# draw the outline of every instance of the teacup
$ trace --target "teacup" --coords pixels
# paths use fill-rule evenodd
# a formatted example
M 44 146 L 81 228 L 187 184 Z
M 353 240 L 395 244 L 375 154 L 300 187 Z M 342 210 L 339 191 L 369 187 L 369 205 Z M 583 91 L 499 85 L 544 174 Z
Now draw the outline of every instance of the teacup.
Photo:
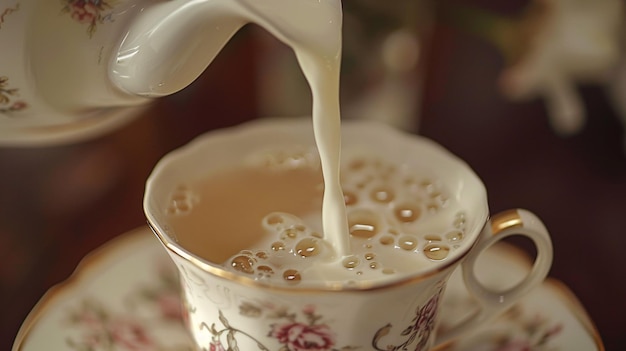
M 375 122 L 354 121 L 344 122 L 342 129 L 343 150 L 342 162 L 353 154 L 374 155 L 399 167 L 415 169 L 428 174 L 446 187 L 450 196 L 463 209 L 462 224 L 456 223 L 457 228 L 462 228 L 462 236 L 448 239 L 432 236 L 418 239 L 419 245 L 412 253 L 423 255 L 430 244 L 447 240 L 449 254 L 441 259 L 425 259 L 426 264 L 407 268 L 408 273 L 384 279 L 334 281 L 328 284 L 319 281 L 308 284 L 284 284 L 229 270 L 220 262 L 213 262 L 198 255 L 195 247 L 182 246 L 179 235 L 170 223 L 172 197 L 180 188 L 180 184 L 207 177 L 219 170 L 238 167 L 252 155 L 279 150 L 309 150 L 315 146 L 311 123 L 305 119 L 264 119 L 228 129 L 210 132 L 162 158 L 147 181 L 144 208 L 148 222 L 179 270 L 188 327 L 199 350 L 239 349 L 244 350 L 428 350 L 447 343 L 498 315 L 543 281 L 549 271 L 552 260 L 552 244 L 547 230 L 536 216 L 526 210 L 516 209 L 489 216 L 485 186 L 468 165 L 435 143 L 419 136 L 407 134 Z M 475 263 L 490 246 L 512 235 L 521 235 L 533 241 L 537 252 L 532 269 L 522 281 L 505 291 L 494 291 L 480 282 L 474 269 Z M 455 269 L 462 269 L 467 290 L 477 299 L 477 312 L 453 327 L 437 333 L 440 310 L 448 278 Z M 237 233 L 217 233 L 205 228 L 209 244 L 220 246 L 218 238 L 233 237 Z M 434 211 L 428 217 L 435 221 L 445 212 Z

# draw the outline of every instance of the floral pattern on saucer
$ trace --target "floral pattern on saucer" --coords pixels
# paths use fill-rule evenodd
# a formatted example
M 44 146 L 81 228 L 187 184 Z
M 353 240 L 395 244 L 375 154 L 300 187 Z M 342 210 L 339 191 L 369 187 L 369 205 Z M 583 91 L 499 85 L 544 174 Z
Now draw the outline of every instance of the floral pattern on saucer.
M 128 293 L 124 302 L 127 309 L 126 313 L 118 313 L 107 307 L 106 302 L 87 297 L 67 310 L 67 318 L 64 324 L 69 328 L 80 331 L 77 337 L 69 337 L 65 340 L 70 349 L 80 351 L 115 351 L 119 350 L 154 351 L 186 351 L 191 349 L 188 344 L 177 346 L 165 346 L 161 344 L 159 337 L 152 332 L 156 325 L 177 329 L 182 329 L 182 310 L 180 300 L 180 292 L 177 273 L 162 261 L 156 261 L 155 283 L 150 286 L 140 286 Z M 143 307 L 156 312 L 156 316 L 149 318 L 143 318 L 139 312 Z
M 538 351 L 543 350 L 553 350 L 552 340 L 560 333 L 563 328 L 563 324 L 558 322 L 553 322 L 547 317 L 540 314 L 526 315 L 524 310 L 519 304 L 511 309 L 500 319 L 499 323 L 505 320 L 516 327 L 520 332 L 519 334 L 513 333 L 506 333 L 498 337 L 491 337 L 491 343 L 497 351 L 513 351 L 534 350 Z
M 444 350 L 449 351 L 457 350 L 468 351 L 568 351 L 558 346 L 558 341 L 554 339 L 559 337 L 564 327 L 563 324 L 541 313 L 531 311 L 523 306 L 523 304 L 513 306 L 493 323 L 493 327 L 466 338 L 462 342 Z
M 41 300 L 23 324 L 12 351 L 194 351 L 190 335 L 183 326 L 184 312 L 179 301 L 179 286 L 177 272 L 163 249 L 146 227 L 130 235 L 124 235 L 87 257 L 67 282 L 50 290 Z M 570 351 L 575 350 L 600 351 L 604 349 L 599 336 L 588 316 L 568 289 L 557 281 L 550 279 L 532 292 L 517 305 L 491 323 L 483 326 L 471 334 L 456 340 L 441 351 Z M 275 313 L 276 321 L 267 331 L 283 344 L 280 350 L 260 349 L 270 351 L 307 351 L 356 350 L 352 347 L 333 344 L 333 333 L 313 306 L 309 306 L 300 311 L 288 311 L 275 306 L 255 302 L 240 304 L 239 313 L 251 317 L 264 313 Z M 446 308 L 441 311 L 442 328 L 450 327 L 450 320 L 458 320 L 456 313 L 470 313 L 471 298 L 458 288 L 462 285 L 460 276 L 453 276 L 441 298 Z M 500 281 L 523 270 L 525 262 L 515 255 L 515 249 L 494 247 L 493 262 L 487 269 L 491 280 Z M 215 334 L 212 344 L 203 346 L 202 351 L 216 351 L 237 350 L 234 337 L 240 337 L 226 318 L 220 318 L 221 325 L 203 326 Z M 416 311 L 417 321 L 420 315 L 428 315 L 428 304 Z M 315 344 L 305 344 L 308 337 L 322 342 Z M 296 334 L 303 338 L 297 340 L 286 336 Z M 412 334 L 406 327 L 407 338 Z M 382 350 L 388 345 L 380 344 Z
M 10 115 L 10 113 L 25 109 L 28 105 L 23 101 L 18 98 L 19 94 L 19 89 L 9 86 L 9 78 L 6 76 L 0 75 L 0 114 Z M 2 30 L 8 18 L 20 9 L 20 4 L 19 2 L 12 6 L 0 8 L 0 30 Z
M 9 78 L 5 76 L 0 76 L 0 113 L 7 114 L 25 109 L 28 106 L 25 102 L 18 99 L 19 93 L 19 89 L 15 88 L 11 88 L 9 85 Z
M 87 24 L 87 34 L 92 37 L 96 31 L 97 25 L 113 21 L 112 12 L 107 12 L 108 10 L 112 10 L 116 0 L 65 0 L 65 5 L 62 10 L 63 13 L 68 13 L 72 19 L 82 24 Z

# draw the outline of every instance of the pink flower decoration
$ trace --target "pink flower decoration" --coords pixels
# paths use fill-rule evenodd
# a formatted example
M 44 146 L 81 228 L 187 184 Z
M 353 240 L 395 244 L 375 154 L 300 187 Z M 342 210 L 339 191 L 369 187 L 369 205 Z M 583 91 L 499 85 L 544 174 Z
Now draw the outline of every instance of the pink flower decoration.
M 562 324 L 558 324 L 550 328 L 546 333 L 546 337 L 550 337 L 558 335 L 563 329 L 563 325 Z
M 70 5 L 71 17 L 80 23 L 93 23 L 97 17 L 99 12 L 98 8 L 95 4 L 82 0 L 74 2 Z
M 95 311 L 91 310 L 86 310 L 79 314 L 77 321 L 78 323 L 87 327 L 90 329 L 96 329 L 103 328 L 104 324 L 101 316 L 98 315 Z
M 302 310 L 303 313 L 305 314 L 309 314 L 311 315 L 315 313 L 315 306 L 313 305 L 305 305 Z
M 27 105 L 25 102 L 21 101 L 15 101 L 11 106 L 11 110 L 16 110 L 14 111 L 21 110 L 27 107 Z
M 289 351 L 326 351 L 331 349 L 334 345 L 334 335 L 327 325 L 309 325 L 298 323 L 287 323 L 289 324 L 274 325 L 270 335 L 286 346 Z
M 162 316 L 167 319 L 178 320 L 183 319 L 182 305 L 178 295 L 173 293 L 165 293 L 158 296 L 157 300 Z
M 148 336 L 144 328 L 135 321 L 125 320 L 118 320 L 110 324 L 110 334 L 113 339 L 115 344 L 125 347 L 128 350 L 144 351 L 151 350 L 154 346 L 152 341 Z

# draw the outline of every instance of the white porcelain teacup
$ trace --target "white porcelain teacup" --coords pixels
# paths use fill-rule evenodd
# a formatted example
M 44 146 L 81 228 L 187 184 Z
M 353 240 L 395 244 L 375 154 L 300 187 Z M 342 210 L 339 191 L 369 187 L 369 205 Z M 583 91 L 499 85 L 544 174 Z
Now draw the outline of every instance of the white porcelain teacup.
M 291 150 L 315 149 L 310 120 L 290 119 L 253 121 L 230 129 L 211 132 L 164 157 L 157 165 L 147 182 L 144 209 L 150 225 L 178 268 L 183 289 L 183 298 L 188 316 L 187 324 L 199 350 L 239 349 L 244 350 L 428 350 L 451 340 L 481 324 L 510 306 L 543 281 L 549 270 L 552 260 L 551 238 L 540 220 L 531 213 L 520 209 L 506 211 L 489 218 L 485 188 L 479 179 L 466 164 L 433 142 L 417 136 L 406 134 L 373 122 L 344 122 L 342 133 L 344 154 L 355 152 L 380 156 L 401 168 L 414 168 L 434 176 L 449 189 L 448 193 L 464 210 L 463 221 L 454 225 L 463 231 L 462 240 L 432 236 L 418 240 L 418 246 L 411 253 L 423 256 L 429 244 L 443 242 L 450 247 L 449 255 L 443 259 L 433 259 L 423 266 L 407 267 L 408 273 L 384 280 L 355 280 L 326 284 L 322 282 L 294 285 L 259 279 L 253 276 L 226 269 L 221 262 L 212 262 L 195 254 L 197 247 L 184 247 L 179 241 L 180 234 L 170 224 L 172 197 L 189 181 L 206 177 L 222 169 L 238 167 L 253 154 L 262 154 L 276 149 Z M 494 291 L 480 283 L 474 270 L 475 261 L 493 244 L 512 235 L 520 235 L 530 238 L 536 246 L 537 256 L 531 272 L 520 283 L 505 291 Z M 478 312 L 452 329 L 435 336 L 441 304 L 447 281 L 453 271 L 462 268 L 468 291 L 477 299 Z M 235 240 L 237 233 L 215 233 L 209 226 L 203 232 L 209 245 L 219 245 L 224 238 Z M 443 211 L 425 215 L 424 221 L 435 220 L 447 212 Z M 211 201 L 191 195 L 189 204 L 195 201 Z

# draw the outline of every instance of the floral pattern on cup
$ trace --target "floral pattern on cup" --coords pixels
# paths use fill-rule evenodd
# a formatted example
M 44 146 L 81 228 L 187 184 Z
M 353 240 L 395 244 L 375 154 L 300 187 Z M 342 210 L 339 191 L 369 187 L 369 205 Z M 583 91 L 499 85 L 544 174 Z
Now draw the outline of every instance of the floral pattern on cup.
M 239 306 L 240 314 L 252 318 L 257 318 L 264 314 L 266 318 L 276 320 L 276 323 L 271 324 L 267 335 L 277 341 L 282 347 L 275 351 L 340 351 L 357 350 L 361 347 L 351 346 L 336 347 L 336 335 L 328 323 L 323 321 L 323 316 L 318 314 L 314 305 L 305 305 L 299 313 L 295 313 L 284 307 L 279 307 L 269 303 L 263 304 L 244 303 Z M 208 330 L 212 336 L 212 340 L 206 349 L 210 351 L 237 350 L 237 338 L 249 338 L 255 341 L 259 350 L 270 351 L 270 349 L 252 336 L 230 324 L 227 318 L 219 310 L 219 319 L 222 326 L 218 328 L 214 323 L 210 326 L 203 322 L 199 328 Z
M 28 107 L 27 103 L 23 101 L 18 98 L 19 94 L 19 89 L 15 88 L 11 88 L 9 85 L 9 78 L 5 76 L 0 76 L 0 113 L 8 114 L 22 110 Z
M 82 24 L 87 24 L 87 34 L 92 37 L 96 31 L 97 25 L 113 21 L 112 12 L 107 12 L 108 10 L 112 10 L 116 0 L 64 0 L 65 4 L 62 10 L 63 13 L 68 13 L 72 19 Z
M 372 344 L 375 349 L 379 351 L 386 351 L 407 350 L 409 346 L 412 350 L 419 351 L 426 350 L 431 334 L 435 328 L 435 323 L 437 308 L 442 294 L 444 290 L 444 283 L 440 282 L 434 295 L 428 300 L 426 304 L 417 308 L 415 312 L 415 316 L 411 321 L 411 323 L 400 333 L 407 338 L 403 343 L 394 346 L 385 344 L 381 346 L 383 338 L 391 332 L 392 325 L 388 324 L 380 328 L 375 335 Z
M 116 299 L 97 299 L 80 295 L 80 301 L 68 308 L 62 321 L 64 337 L 69 350 L 84 351 L 192 351 L 193 347 L 182 322 L 184 311 L 181 311 L 180 290 L 177 271 L 165 260 L 155 260 L 153 271 L 149 272 L 151 284 L 147 285 L 140 284 L 124 287 L 123 302 Z M 468 342 L 461 340 L 461 344 L 452 343 L 445 351 L 525 351 L 529 350 L 544 351 L 565 351 L 559 345 L 558 337 L 562 335 L 564 324 L 549 318 L 542 312 L 521 304 L 511 308 Z M 299 315 L 269 303 L 244 303 L 239 306 L 239 313 L 249 318 L 258 318 L 265 314 L 273 316 L 277 321 L 266 331 L 283 344 L 282 349 L 273 351 L 321 351 L 326 349 L 312 347 L 301 349 L 295 348 L 298 344 L 283 338 L 289 330 L 305 337 L 328 337 L 326 345 L 331 348 L 325 350 L 361 350 L 357 347 L 335 348 L 330 327 L 315 310 L 315 306 L 306 306 Z M 407 339 L 417 330 L 433 330 L 423 326 L 433 326 L 429 321 L 432 309 L 442 296 L 435 295 L 423 306 L 417 308 L 412 323 L 404 329 Z M 184 336 L 186 343 L 173 346 L 165 346 L 166 337 L 153 331 L 158 327 L 164 327 L 174 335 Z M 205 346 L 206 351 L 227 351 L 229 341 L 225 338 L 214 338 L 210 345 Z M 474 305 L 471 299 L 461 299 L 455 303 L 456 308 L 470 308 Z M 147 318 L 136 312 L 138 306 L 154 314 Z M 113 306 L 120 304 L 124 306 L 123 313 Z M 379 344 L 378 348 L 387 351 L 386 344 Z M 377 342 L 384 341 L 379 331 Z M 304 328 L 311 324 L 319 326 L 318 328 Z

